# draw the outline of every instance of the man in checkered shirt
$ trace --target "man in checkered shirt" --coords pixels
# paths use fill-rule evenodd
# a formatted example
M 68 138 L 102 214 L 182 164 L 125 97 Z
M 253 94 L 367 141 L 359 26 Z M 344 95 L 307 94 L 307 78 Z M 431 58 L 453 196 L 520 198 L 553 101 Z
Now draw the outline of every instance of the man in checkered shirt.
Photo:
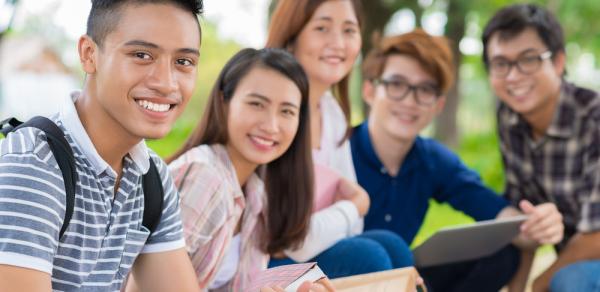
M 533 284 L 533 291 L 598 291 L 600 284 L 600 156 L 600 98 L 596 92 L 575 86 L 565 80 L 565 50 L 562 29 L 556 18 L 544 8 L 528 4 L 519 4 L 503 8 L 488 22 L 483 34 L 484 54 L 483 59 L 489 74 L 490 85 L 500 100 L 497 116 L 501 150 L 506 174 L 506 197 L 516 205 L 522 200 L 528 200 L 534 204 L 551 202 L 555 204 L 563 216 L 565 231 L 563 241 L 556 246 L 558 258 Z M 522 265 L 525 278 L 528 273 L 535 246 L 531 251 L 525 251 Z

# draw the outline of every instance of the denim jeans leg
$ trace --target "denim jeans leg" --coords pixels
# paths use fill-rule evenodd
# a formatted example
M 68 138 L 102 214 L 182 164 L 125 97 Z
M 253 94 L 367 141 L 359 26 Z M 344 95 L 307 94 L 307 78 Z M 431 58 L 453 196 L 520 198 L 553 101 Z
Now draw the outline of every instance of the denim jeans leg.
M 386 249 L 376 241 L 371 239 L 357 236 L 341 240 L 308 262 L 317 262 L 319 266 L 330 279 L 355 275 L 392 269 L 392 263 Z M 286 259 L 272 259 L 269 264 L 269 268 L 282 265 L 296 263 L 287 257 Z
M 344 239 L 314 258 L 324 272 L 331 278 L 335 278 L 380 271 L 388 270 L 392 268 L 392 264 L 388 254 L 384 247 L 376 241 L 358 236 Z
M 556 272 L 551 281 L 550 286 L 550 291 L 553 292 L 576 291 L 600 291 L 600 260 L 593 260 L 589 261 L 583 261 L 574 263 L 566 266 Z
M 385 248 L 392 263 L 392 268 L 399 268 L 406 267 L 414 265 L 414 261 L 412 253 L 409 247 L 403 239 L 398 235 L 392 231 L 386 230 L 375 229 L 363 232 L 359 237 L 372 239 L 380 244 Z

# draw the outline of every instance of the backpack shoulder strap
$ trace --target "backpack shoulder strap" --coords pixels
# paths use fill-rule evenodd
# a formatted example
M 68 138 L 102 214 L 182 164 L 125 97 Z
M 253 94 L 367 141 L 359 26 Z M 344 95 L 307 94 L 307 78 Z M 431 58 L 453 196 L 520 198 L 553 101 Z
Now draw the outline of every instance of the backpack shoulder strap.
M 156 166 L 152 158 L 150 158 L 150 166 L 148 172 L 144 175 L 142 179 L 144 195 L 144 208 L 142 225 L 149 229 L 151 234 L 153 233 L 160 221 L 162 213 L 163 205 L 164 192 L 161 179 Z
M 61 171 L 65 185 L 66 205 L 64 220 L 59 233 L 59 238 L 62 238 L 67 228 L 73 214 L 75 197 L 75 189 L 77 178 L 74 155 L 71 147 L 67 141 L 64 132 L 52 121 L 45 117 L 37 116 L 24 123 L 22 123 L 13 118 L 6 120 L 2 122 L 2 133 L 5 135 L 20 128 L 29 127 L 33 127 L 42 130 L 46 135 L 47 141 Z

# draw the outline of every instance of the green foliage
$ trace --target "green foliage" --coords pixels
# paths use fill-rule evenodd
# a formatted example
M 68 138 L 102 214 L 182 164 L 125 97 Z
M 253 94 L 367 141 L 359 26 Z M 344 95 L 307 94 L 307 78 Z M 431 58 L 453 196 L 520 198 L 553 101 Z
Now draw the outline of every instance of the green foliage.
M 165 138 L 158 140 L 147 140 L 147 145 L 163 158 L 166 158 L 173 154 L 175 151 L 181 147 L 195 126 L 195 124 L 182 122 L 177 122 L 169 134 Z
M 183 115 L 179 121 L 184 124 L 195 123 L 203 113 L 205 103 L 213 84 L 222 68 L 229 59 L 241 49 L 239 45 L 232 41 L 220 39 L 213 24 L 206 22 L 202 22 L 202 40 L 198 70 L 198 78 L 195 92 Z

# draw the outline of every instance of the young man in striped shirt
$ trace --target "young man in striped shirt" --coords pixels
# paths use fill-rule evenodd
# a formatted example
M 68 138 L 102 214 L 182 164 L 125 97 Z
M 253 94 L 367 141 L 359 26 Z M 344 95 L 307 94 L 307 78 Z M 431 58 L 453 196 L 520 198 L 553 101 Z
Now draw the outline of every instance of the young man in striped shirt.
M 202 1 L 149 1 L 139 0 L 123 1 L 93 0 L 86 34 L 79 39 L 78 47 L 81 63 L 87 75 L 82 91 L 72 95 L 72 99 L 60 113 L 51 117 L 63 132 L 74 153 L 77 177 L 73 215 L 63 236 L 59 237 L 66 210 L 65 184 L 55 158 L 48 145 L 45 133 L 35 128 L 22 128 L 10 134 L 0 144 L 0 291 L 62 291 L 69 290 L 118 291 L 131 269 L 142 291 L 195 291 L 195 275 L 184 248 L 177 195 L 165 165 L 158 156 L 146 147 L 143 139 L 164 137 L 192 95 L 195 84 L 201 34 L 197 17 L 202 7 Z M 141 178 L 148 170 L 151 158 L 157 168 L 164 192 L 161 219 L 152 233 L 142 225 L 144 198 Z

